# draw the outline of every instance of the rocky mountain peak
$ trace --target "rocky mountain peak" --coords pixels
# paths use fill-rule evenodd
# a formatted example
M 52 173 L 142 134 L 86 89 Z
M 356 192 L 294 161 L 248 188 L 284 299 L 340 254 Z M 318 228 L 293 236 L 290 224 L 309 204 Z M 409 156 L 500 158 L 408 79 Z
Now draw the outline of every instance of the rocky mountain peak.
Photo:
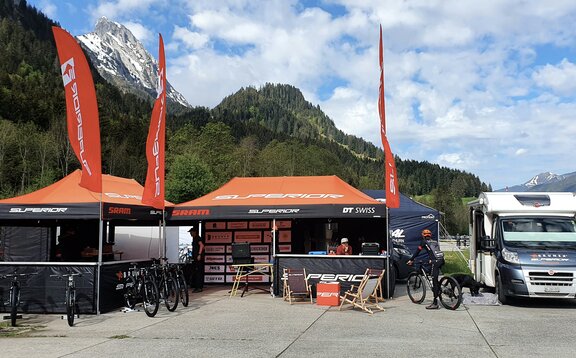
M 126 92 L 131 92 L 146 98 L 156 99 L 157 60 L 151 56 L 138 39 L 132 34 L 130 30 L 121 24 L 102 17 L 97 21 L 94 32 L 79 36 L 78 39 L 84 46 L 88 55 L 102 77 Z M 190 108 L 185 98 L 168 83 L 167 88 L 167 95 L 168 99 Z

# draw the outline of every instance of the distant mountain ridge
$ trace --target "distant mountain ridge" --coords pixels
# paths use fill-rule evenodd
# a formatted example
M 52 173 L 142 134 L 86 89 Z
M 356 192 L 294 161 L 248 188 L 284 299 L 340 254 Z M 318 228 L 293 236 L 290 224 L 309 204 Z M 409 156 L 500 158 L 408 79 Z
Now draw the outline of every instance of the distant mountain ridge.
M 375 159 L 383 156 L 382 150 L 364 139 L 356 136 L 347 134 L 337 128 L 335 124 L 321 109 L 318 105 L 314 105 L 306 100 L 300 90 L 292 85 L 268 83 L 257 89 L 253 87 L 246 87 L 225 98 L 213 110 L 216 117 L 225 117 L 232 120 L 257 123 L 271 130 L 276 133 L 280 133 L 304 140 L 327 140 L 341 145 L 359 157 Z
M 559 175 L 551 172 L 544 172 L 535 176 L 523 184 L 516 185 L 498 190 L 496 191 L 526 192 L 530 191 L 533 192 L 537 191 L 546 192 L 559 192 L 561 191 L 576 192 L 576 172 Z
M 125 26 L 102 17 L 97 21 L 94 32 L 76 37 L 84 47 L 84 49 L 101 76 L 125 92 L 130 92 L 148 99 L 156 99 L 157 61 Z M 167 96 L 169 100 L 186 107 L 191 107 L 182 94 L 176 91 L 171 84 L 167 82 Z

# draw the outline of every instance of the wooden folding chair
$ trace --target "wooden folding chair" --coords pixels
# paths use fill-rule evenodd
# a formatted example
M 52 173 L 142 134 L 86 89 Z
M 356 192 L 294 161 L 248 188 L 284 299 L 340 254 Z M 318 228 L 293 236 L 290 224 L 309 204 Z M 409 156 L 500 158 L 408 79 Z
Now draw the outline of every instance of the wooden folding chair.
M 311 287 L 308 283 L 306 272 L 305 268 L 299 269 L 295 269 L 286 268 L 284 271 L 284 300 L 292 304 L 295 297 L 300 297 L 304 299 L 308 297 L 310 298 L 310 303 L 313 303 L 313 300 L 311 292 Z
M 350 290 L 346 291 L 342 297 L 341 295 L 341 303 L 339 309 L 340 311 L 344 304 L 351 304 L 352 308 L 357 307 L 373 315 L 372 309 L 377 309 L 384 311 L 385 309 L 378 304 L 380 300 L 379 291 L 381 292 L 381 282 L 385 270 L 379 270 L 367 269 L 361 281 L 358 286 L 352 285 Z

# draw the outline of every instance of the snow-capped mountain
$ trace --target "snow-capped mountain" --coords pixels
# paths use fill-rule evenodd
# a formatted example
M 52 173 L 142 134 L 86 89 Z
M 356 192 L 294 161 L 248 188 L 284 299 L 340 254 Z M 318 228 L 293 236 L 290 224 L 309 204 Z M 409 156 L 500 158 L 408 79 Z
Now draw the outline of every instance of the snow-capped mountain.
M 544 172 L 535 176 L 523 184 L 512 186 L 505 189 L 501 189 L 497 191 L 509 191 L 516 192 L 535 191 L 549 192 L 562 191 L 576 191 L 576 172 L 569 173 L 560 175 L 549 172 Z
M 102 17 L 96 24 L 94 32 L 83 35 L 77 37 L 83 46 L 101 76 L 124 91 L 138 94 L 147 98 L 156 99 L 157 60 L 150 55 L 141 43 L 125 26 Z M 167 83 L 167 98 L 186 107 L 191 107 L 184 97 L 172 87 L 170 83 Z
M 544 172 L 546 173 L 541 173 L 535 176 L 524 184 L 527 188 L 530 188 L 539 185 L 550 183 L 555 181 L 559 181 L 563 180 L 563 176 L 562 175 L 558 175 L 550 172 Z

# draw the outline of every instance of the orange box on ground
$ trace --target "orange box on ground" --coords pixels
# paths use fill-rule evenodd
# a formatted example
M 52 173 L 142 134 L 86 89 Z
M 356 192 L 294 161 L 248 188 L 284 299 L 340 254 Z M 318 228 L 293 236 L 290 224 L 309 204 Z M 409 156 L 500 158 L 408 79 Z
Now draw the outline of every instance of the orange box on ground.
M 316 301 L 317 305 L 332 306 L 340 306 L 340 282 L 329 282 L 331 283 L 323 282 L 318 282 L 316 289 Z

